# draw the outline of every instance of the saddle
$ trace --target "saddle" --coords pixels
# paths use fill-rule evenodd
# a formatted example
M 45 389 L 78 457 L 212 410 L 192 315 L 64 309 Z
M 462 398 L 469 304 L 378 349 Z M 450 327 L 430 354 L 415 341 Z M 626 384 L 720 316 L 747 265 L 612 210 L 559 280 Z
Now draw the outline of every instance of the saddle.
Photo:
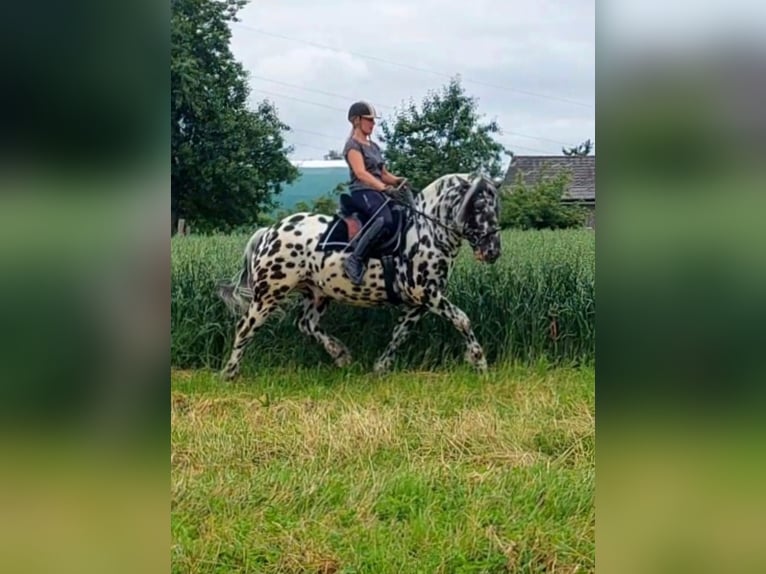
M 337 251 L 346 250 L 352 242 L 360 232 L 365 233 L 364 227 L 367 223 L 368 219 L 363 210 L 356 206 L 354 199 L 350 194 L 343 193 L 340 197 L 340 206 L 329 225 L 328 229 L 319 239 L 316 250 L 325 251 Z M 397 204 L 390 204 L 393 220 L 393 232 L 388 239 L 372 248 L 368 257 L 380 259 L 387 256 L 394 256 L 399 254 L 403 246 L 402 237 L 402 231 L 406 223 L 407 211 Z
M 361 237 L 360 233 L 366 233 L 365 226 L 369 218 L 364 214 L 364 210 L 357 206 L 352 195 L 345 193 L 340 195 L 340 206 L 329 225 L 327 231 L 320 236 L 316 249 L 323 252 L 338 251 L 353 251 L 351 244 L 357 236 Z M 402 233 L 407 220 L 408 212 L 398 204 L 390 203 L 393 222 L 393 232 L 388 239 L 381 243 L 372 247 L 369 254 L 369 259 L 379 259 L 383 267 L 385 284 L 389 301 L 396 303 L 402 302 L 394 287 L 395 275 L 394 258 L 402 254 L 404 245 Z

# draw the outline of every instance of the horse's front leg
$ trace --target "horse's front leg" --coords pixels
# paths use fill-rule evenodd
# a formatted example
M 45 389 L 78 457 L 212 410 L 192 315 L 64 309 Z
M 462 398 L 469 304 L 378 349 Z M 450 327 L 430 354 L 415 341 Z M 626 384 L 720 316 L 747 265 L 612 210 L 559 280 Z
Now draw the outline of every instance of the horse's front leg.
M 473 331 L 470 320 L 466 314 L 459 308 L 452 303 L 442 294 L 438 295 L 430 299 L 428 303 L 428 310 L 450 321 L 457 330 L 463 335 L 466 345 L 465 359 L 482 372 L 486 372 L 487 368 L 487 363 L 484 352 Z
M 404 313 L 398 317 L 397 322 L 394 329 L 392 338 L 385 350 L 375 363 L 374 370 L 377 373 L 381 373 L 389 369 L 393 360 L 396 351 L 410 333 L 413 326 L 419 321 L 426 311 L 426 307 L 411 307 Z

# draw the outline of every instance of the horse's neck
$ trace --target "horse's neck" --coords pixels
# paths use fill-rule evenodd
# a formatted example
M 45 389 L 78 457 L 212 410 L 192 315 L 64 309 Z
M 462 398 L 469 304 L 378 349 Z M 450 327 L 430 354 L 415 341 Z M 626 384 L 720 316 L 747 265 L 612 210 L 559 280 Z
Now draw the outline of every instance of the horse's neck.
M 418 198 L 419 202 L 417 207 L 430 218 L 437 221 L 443 225 L 450 228 L 456 227 L 455 214 L 456 202 L 447 200 L 444 196 L 440 197 L 435 193 L 423 193 Z
M 450 257 L 456 257 L 463 239 L 456 233 L 457 225 L 454 219 L 454 212 L 455 206 L 450 202 L 442 200 L 433 193 L 426 193 L 417 197 L 416 208 L 427 217 L 421 223 L 430 233 L 434 240 L 434 245 Z

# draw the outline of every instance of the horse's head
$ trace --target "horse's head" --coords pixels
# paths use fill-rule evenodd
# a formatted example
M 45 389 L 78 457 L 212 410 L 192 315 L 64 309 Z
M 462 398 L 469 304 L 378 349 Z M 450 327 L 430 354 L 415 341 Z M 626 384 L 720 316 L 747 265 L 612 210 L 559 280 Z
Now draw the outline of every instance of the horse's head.
M 482 176 L 476 176 L 469 180 L 465 180 L 463 187 L 463 194 L 458 204 L 455 216 L 455 223 L 461 228 L 463 237 L 469 242 L 478 260 L 494 263 L 499 257 L 501 252 L 500 229 L 499 223 L 500 201 L 497 189 L 491 180 Z

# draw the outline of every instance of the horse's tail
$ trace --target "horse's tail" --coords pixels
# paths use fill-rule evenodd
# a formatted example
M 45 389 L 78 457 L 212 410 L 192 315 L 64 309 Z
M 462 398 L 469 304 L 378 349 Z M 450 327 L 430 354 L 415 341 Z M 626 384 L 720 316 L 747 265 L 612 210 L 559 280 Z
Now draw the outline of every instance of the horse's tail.
M 268 227 L 262 227 L 255 232 L 249 239 L 244 251 L 243 258 L 243 263 L 237 274 L 228 282 L 224 281 L 218 284 L 217 292 L 219 296 L 231 311 L 235 315 L 244 313 L 248 308 L 253 296 L 253 291 L 250 285 L 250 270 L 252 263 L 252 259 L 255 254 L 261 239 L 268 230 Z

